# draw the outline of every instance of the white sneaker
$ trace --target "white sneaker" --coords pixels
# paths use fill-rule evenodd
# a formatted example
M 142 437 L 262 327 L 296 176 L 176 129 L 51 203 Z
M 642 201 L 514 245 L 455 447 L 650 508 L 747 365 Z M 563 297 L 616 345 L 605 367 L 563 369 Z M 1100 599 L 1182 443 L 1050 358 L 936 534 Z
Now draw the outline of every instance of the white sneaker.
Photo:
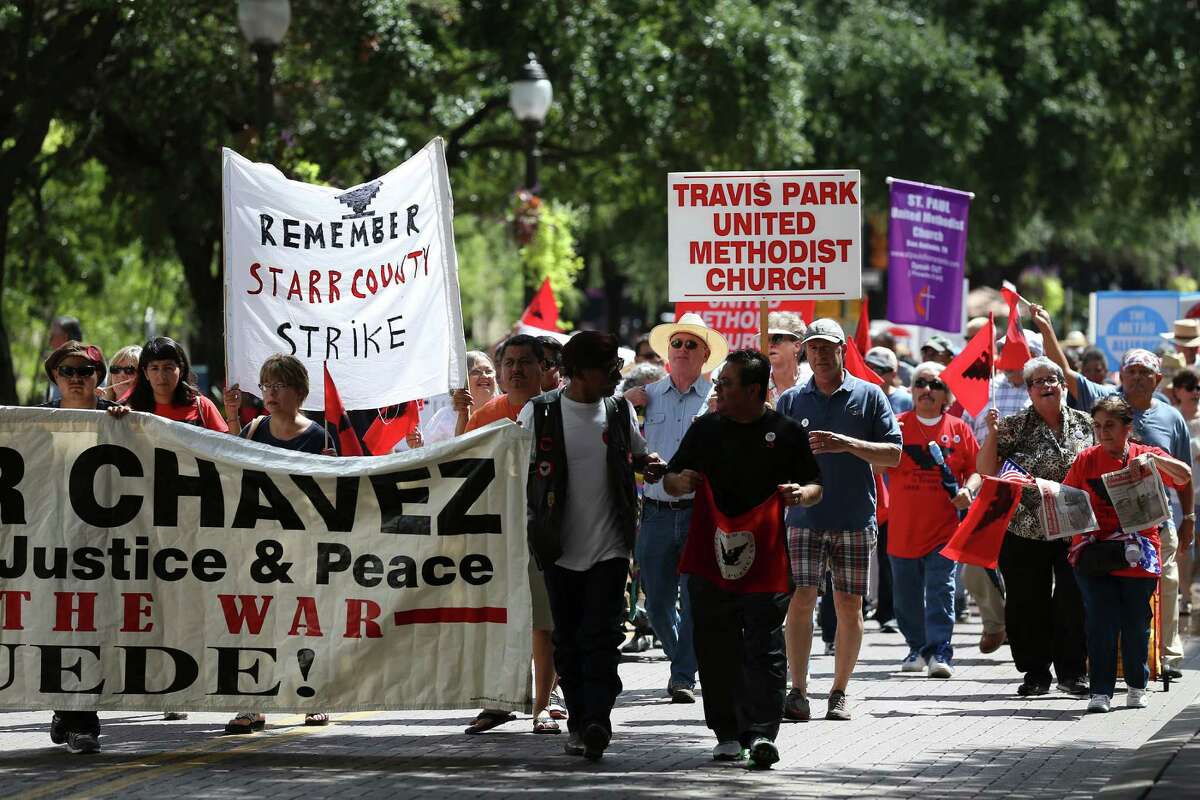
M 901 668 L 901 672 L 923 672 L 926 667 L 926 661 L 920 654 L 914 651 L 909 653 L 902 663 Z
M 1107 695 L 1092 694 L 1087 707 L 1087 713 L 1108 713 L 1111 709 L 1111 698 Z
M 745 758 L 740 742 L 736 740 L 720 741 L 714 748 L 712 752 L 713 759 L 717 761 L 735 761 Z
M 928 676 L 932 678 L 947 679 L 953 676 L 953 669 L 949 663 L 938 656 L 935 655 L 930 658 L 928 666 Z
M 832 641 L 824 644 L 824 656 L 831 656 L 835 655 L 835 645 Z
M 1130 687 L 1127 689 L 1126 708 L 1146 708 L 1148 705 L 1148 700 L 1149 690 Z

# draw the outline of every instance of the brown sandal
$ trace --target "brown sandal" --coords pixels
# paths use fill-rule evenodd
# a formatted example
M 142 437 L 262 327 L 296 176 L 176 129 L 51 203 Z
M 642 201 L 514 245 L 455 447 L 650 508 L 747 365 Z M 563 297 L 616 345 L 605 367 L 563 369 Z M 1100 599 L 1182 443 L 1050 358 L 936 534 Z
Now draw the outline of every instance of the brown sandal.
M 496 727 L 516 719 L 516 714 L 509 712 L 484 709 L 465 730 L 465 733 L 470 735 L 479 734 Z

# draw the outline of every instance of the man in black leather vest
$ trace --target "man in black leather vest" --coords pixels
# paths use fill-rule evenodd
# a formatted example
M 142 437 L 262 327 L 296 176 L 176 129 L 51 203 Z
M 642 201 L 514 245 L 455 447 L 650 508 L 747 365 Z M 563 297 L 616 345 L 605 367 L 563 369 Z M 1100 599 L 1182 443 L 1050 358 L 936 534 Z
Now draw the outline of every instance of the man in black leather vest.
M 621 373 L 616 338 L 587 330 L 570 339 L 561 352 L 567 386 L 533 399 L 517 421 L 535 434 L 528 486 L 528 517 L 531 548 L 544 572 L 554 623 L 555 662 L 568 711 L 569 736 L 565 752 L 599 760 L 611 739 L 611 710 L 622 687 L 618 672 L 623 634 L 624 588 L 638 518 L 634 470 L 642 471 L 650 483 L 659 480 L 665 463 L 655 454 L 648 454 L 628 401 L 612 396 Z

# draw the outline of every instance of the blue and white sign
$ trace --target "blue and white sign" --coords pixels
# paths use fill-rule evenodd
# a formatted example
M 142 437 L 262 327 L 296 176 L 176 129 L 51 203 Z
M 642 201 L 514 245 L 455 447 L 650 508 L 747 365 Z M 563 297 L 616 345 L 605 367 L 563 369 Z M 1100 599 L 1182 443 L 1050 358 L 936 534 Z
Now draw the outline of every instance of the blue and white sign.
M 1110 372 L 1118 369 L 1123 355 L 1128 349 L 1141 348 L 1154 352 L 1164 343 L 1159 334 L 1170 331 L 1180 309 L 1180 293 L 1171 291 L 1106 291 L 1093 293 L 1090 298 L 1091 309 L 1089 339 L 1106 354 Z

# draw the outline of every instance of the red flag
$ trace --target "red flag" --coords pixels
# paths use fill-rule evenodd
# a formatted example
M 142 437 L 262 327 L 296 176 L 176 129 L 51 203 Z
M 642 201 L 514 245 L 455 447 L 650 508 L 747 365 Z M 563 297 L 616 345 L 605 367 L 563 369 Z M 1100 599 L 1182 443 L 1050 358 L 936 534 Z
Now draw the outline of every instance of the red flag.
M 337 432 L 339 447 L 339 451 L 342 456 L 359 456 L 363 455 L 358 437 L 351 424 L 331 375 L 326 361 L 324 365 L 325 411 L 326 425 L 332 425 Z
M 385 455 L 392 452 L 393 448 L 419 426 L 419 413 L 422 403 L 418 400 L 414 400 L 380 410 L 377 419 L 373 421 L 363 438 L 364 443 L 372 455 Z
M 1018 302 L 1021 298 L 1012 284 L 1006 281 L 1002 286 L 1001 292 L 1009 307 L 1009 314 L 1006 338 L 996 363 L 996 368 L 1003 371 L 1021 370 L 1032 355 L 1025 338 L 1020 321 Z
M 947 384 L 963 407 L 974 416 L 978 416 L 988 404 L 994 359 L 994 321 L 989 314 L 989 322 L 970 341 L 960 354 L 953 359 L 941 374 L 941 378 Z
M 864 295 L 861 300 L 860 307 L 860 315 L 854 338 L 854 342 L 857 346 L 860 354 L 864 354 L 871 348 L 871 343 L 869 331 L 870 325 L 868 296 Z
M 522 316 L 521 323 L 527 326 L 557 332 L 557 325 L 559 314 L 555 296 L 550 284 L 549 278 L 546 278 Z
M 992 569 L 997 567 L 1002 542 L 1010 520 L 1020 502 L 1022 491 L 1022 483 L 985 476 L 982 487 L 965 518 L 961 522 L 948 542 L 940 552 L 944 557 L 957 562 Z
M 883 379 L 867 365 L 854 340 L 852 339 L 847 341 L 845 356 L 845 369 L 852 375 L 862 380 L 871 382 L 878 386 L 883 387 Z
M 723 590 L 736 593 L 757 592 L 785 592 L 790 590 L 789 565 L 786 544 L 783 501 L 778 492 L 774 492 L 759 505 L 735 517 L 727 517 L 716 508 L 709 482 L 705 480 L 697 487 L 688 534 L 678 567 L 680 573 L 700 575 Z

